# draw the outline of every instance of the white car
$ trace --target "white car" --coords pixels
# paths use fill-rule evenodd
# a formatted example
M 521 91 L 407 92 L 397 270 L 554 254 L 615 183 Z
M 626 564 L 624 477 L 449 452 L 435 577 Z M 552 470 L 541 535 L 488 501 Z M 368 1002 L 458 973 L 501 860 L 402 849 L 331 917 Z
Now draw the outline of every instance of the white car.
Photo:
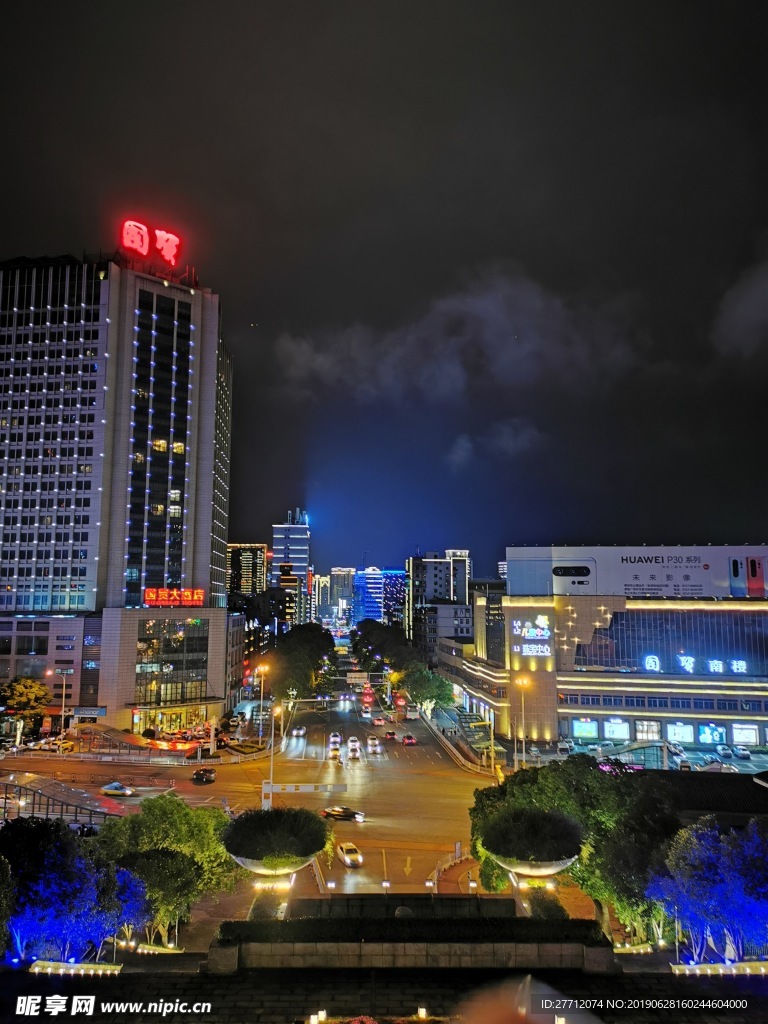
M 349 751 L 355 750 L 359 750 L 360 746 L 360 741 L 356 736 L 352 736 L 348 738 L 347 744 Z
M 340 733 L 335 731 L 330 733 L 329 739 L 329 743 L 332 744 L 336 743 L 340 744 L 342 740 L 342 737 Z
M 369 752 L 374 753 L 380 751 L 380 742 L 378 736 L 374 735 L 369 735 L 367 738 L 367 747 Z
M 362 865 L 363 861 L 363 857 L 360 851 L 355 844 L 349 842 L 345 842 L 339 844 L 336 848 L 337 855 L 342 862 L 348 867 L 358 867 Z
M 372 716 L 369 708 L 363 707 L 360 713 L 362 719 L 366 719 L 370 720 Z
M 746 746 L 740 745 L 734 745 L 733 749 L 733 753 L 737 758 L 747 760 L 751 760 L 751 754 L 750 750 Z

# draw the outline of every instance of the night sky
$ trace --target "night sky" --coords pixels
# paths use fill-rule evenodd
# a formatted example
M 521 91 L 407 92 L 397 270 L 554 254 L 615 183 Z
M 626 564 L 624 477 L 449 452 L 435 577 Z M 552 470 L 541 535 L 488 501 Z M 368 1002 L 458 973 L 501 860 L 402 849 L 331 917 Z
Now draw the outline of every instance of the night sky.
M 316 570 L 336 565 L 399 565 L 416 550 L 470 547 L 477 575 L 490 574 L 509 543 L 757 543 L 768 539 L 766 445 L 768 342 L 768 9 L 764 2 L 515 2 L 511 0 L 330 0 L 98 4 L 8 4 L 3 11 L 2 256 L 113 251 L 123 215 L 179 229 L 202 284 L 221 294 L 225 336 L 237 363 L 230 540 L 271 542 L 271 525 L 297 505 L 309 510 Z

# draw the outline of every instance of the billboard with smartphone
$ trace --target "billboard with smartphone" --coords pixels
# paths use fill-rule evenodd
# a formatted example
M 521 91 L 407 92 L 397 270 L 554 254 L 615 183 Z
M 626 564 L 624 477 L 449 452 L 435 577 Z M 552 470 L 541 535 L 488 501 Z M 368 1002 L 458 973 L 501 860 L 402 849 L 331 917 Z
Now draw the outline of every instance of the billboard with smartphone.
M 703 547 L 508 547 L 506 551 L 507 573 L 507 595 L 592 595 L 659 598 L 714 598 L 765 599 L 768 595 L 768 546 L 709 546 Z

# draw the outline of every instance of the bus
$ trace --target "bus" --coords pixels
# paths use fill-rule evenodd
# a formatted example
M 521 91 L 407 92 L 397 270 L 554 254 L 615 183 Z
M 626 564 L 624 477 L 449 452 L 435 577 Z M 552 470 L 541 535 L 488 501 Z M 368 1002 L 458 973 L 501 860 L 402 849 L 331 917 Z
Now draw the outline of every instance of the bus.
M 417 704 L 407 704 L 405 711 L 405 719 L 419 719 L 419 708 Z

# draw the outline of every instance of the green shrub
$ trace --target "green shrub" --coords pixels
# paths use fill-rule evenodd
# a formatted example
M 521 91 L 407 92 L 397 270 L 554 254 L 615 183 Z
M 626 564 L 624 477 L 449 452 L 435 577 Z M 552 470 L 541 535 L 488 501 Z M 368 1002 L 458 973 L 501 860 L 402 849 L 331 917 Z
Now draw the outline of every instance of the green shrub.
M 278 907 L 282 901 L 279 894 L 271 890 L 262 890 L 255 898 L 250 909 L 248 917 L 248 921 L 268 920 L 275 919 Z
M 532 917 L 540 920 L 558 922 L 568 920 L 568 914 L 557 898 L 542 888 L 529 889 L 527 897 L 530 906 Z
M 313 812 L 303 808 L 274 808 L 270 810 L 253 809 L 245 811 L 228 823 L 221 836 L 225 849 L 232 856 L 257 860 L 272 859 L 274 867 L 290 865 L 294 858 L 306 859 L 322 851 L 326 846 L 329 828 L 325 821 Z
M 546 811 L 538 808 L 505 806 L 487 819 L 481 826 L 481 844 L 489 854 L 516 860 L 550 862 L 577 856 L 580 852 L 582 837 L 581 827 L 577 821 L 557 810 Z

